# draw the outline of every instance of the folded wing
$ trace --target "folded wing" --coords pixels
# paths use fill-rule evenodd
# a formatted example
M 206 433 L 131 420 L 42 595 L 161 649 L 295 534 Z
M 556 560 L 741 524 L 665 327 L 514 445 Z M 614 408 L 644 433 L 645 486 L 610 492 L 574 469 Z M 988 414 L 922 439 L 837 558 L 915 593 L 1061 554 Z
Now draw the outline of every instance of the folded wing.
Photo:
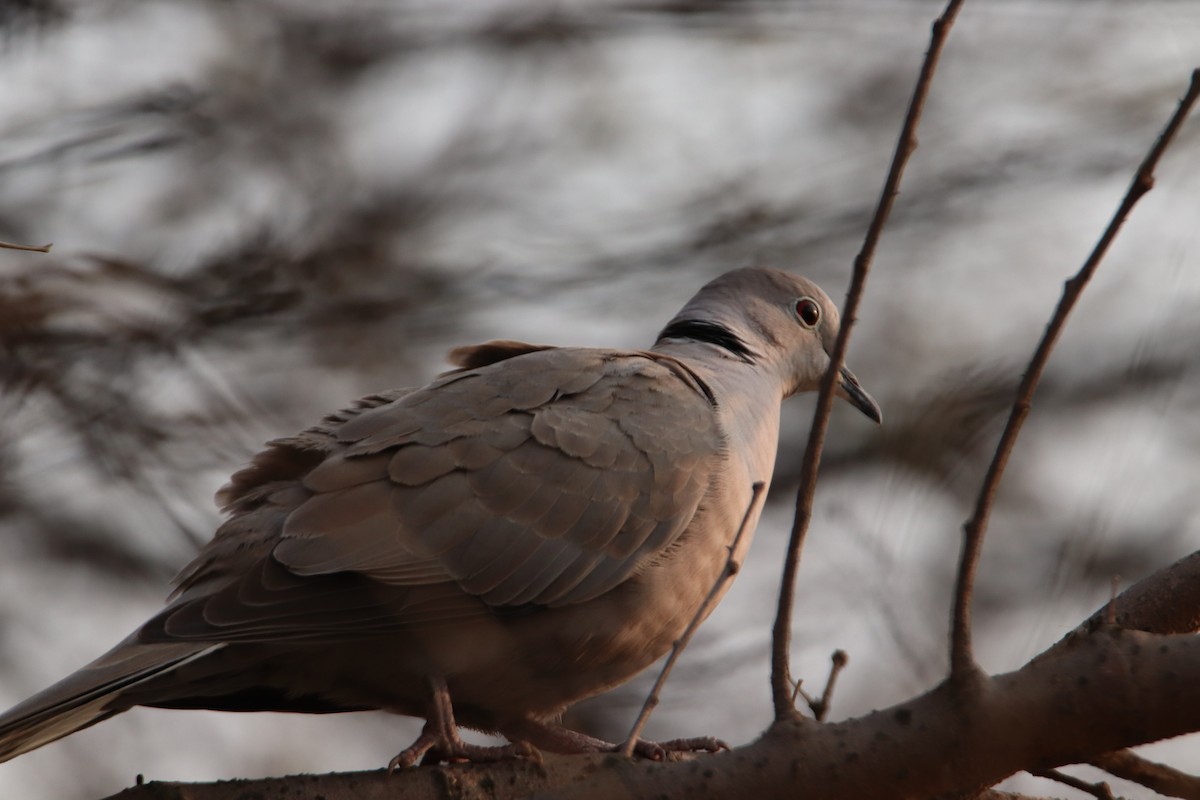
M 653 353 L 564 348 L 496 342 L 454 352 L 461 368 L 422 388 L 372 397 L 295 438 L 275 442 L 225 488 L 222 498 L 234 515 L 179 580 L 178 600 L 145 628 L 143 638 L 221 641 L 355 637 L 412 625 L 437 625 L 507 607 L 568 605 L 588 601 L 614 588 L 668 550 L 692 521 L 721 459 L 722 438 L 707 388 L 678 361 Z

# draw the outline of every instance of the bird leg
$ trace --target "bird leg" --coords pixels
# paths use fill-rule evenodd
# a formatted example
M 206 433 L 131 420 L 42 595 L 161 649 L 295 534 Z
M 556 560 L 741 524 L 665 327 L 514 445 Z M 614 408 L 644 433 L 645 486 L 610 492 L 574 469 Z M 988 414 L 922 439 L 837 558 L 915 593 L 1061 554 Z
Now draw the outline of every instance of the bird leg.
M 621 752 L 622 745 L 608 742 L 555 724 L 542 722 L 531 718 L 523 718 L 502 726 L 501 732 L 512 741 L 525 741 L 540 749 L 551 752 L 568 754 Z M 696 737 L 656 742 L 639 739 L 634 747 L 634 754 L 656 761 L 672 760 L 673 755 L 688 752 L 716 752 L 730 749 L 726 743 L 713 737 Z
M 427 718 L 421 734 L 414 743 L 391 759 L 388 766 L 389 772 L 414 766 L 424 757 L 426 762 L 463 760 L 474 762 L 491 762 L 520 757 L 537 758 L 537 752 L 525 741 L 516 741 L 512 744 L 500 746 L 487 746 L 471 744 L 462 740 L 454 717 L 452 703 L 445 680 L 439 676 L 430 676 L 428 680 L 430 695 L 427 707 Z

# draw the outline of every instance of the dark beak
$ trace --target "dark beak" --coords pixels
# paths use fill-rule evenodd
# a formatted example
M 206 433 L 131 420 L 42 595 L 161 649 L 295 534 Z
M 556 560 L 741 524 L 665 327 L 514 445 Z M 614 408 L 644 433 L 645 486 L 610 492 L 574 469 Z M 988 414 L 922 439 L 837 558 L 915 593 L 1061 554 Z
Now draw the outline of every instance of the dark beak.
M 881 424 L 882 420 L 881 410 L 875 400 L 862 388 L 857 379 L 849 369 L 843 366 L 840 373 L 840 378 L 836 393 L 854 406 L 877 424 Z

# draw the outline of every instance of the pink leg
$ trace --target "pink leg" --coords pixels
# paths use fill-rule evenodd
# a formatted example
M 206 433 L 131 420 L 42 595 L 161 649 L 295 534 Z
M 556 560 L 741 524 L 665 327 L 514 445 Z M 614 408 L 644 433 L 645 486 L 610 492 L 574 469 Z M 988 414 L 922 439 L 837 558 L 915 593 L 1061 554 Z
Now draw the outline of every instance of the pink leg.
M 520 757 L 537 758 L 537 752 L 524 741 L 502 746 L 485 746 L 466 743 L 461 738 L 454 717 L 451 699 L 444 679 L 437 677 L 428 678 L 431 695 L 427 709 L 427 720 L 421 734 L 413 744 L 391 759 L 388 766 L 389 771 L 415 766 L 423 757 L 436 756 L 437 760 L 463 760 L 477 762 L 489 762 Z

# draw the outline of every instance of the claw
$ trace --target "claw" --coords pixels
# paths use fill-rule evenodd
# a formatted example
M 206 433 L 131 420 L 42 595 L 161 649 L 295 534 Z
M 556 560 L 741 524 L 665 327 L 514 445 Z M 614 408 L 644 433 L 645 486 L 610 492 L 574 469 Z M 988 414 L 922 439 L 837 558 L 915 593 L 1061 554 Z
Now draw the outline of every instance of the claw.
M 530 742 L 543 750 L 567 754 L 620 752 L 623 745 L 611 743 L 561 726 L 526 718 L 509 723 L 502 731 L 510 740 Z M 670 740 L 660 743 L 639 739 L 634 748 L 634 755 L 656 761 L 673 760 L 683 753 L 696 752 L 713 753 L 731 749 L 727 743 L 712 737 L 696 737 Z
M 667 758 L 683 753 L 705 752 L 712 753 L 731 750 L 730 746 L 722 740 L 711 737 L 694 737 L 677 739 L 656 743 L 640 740 L 635 748 L 635 754 L 642 744 L 651 744 L 664 751 Z

